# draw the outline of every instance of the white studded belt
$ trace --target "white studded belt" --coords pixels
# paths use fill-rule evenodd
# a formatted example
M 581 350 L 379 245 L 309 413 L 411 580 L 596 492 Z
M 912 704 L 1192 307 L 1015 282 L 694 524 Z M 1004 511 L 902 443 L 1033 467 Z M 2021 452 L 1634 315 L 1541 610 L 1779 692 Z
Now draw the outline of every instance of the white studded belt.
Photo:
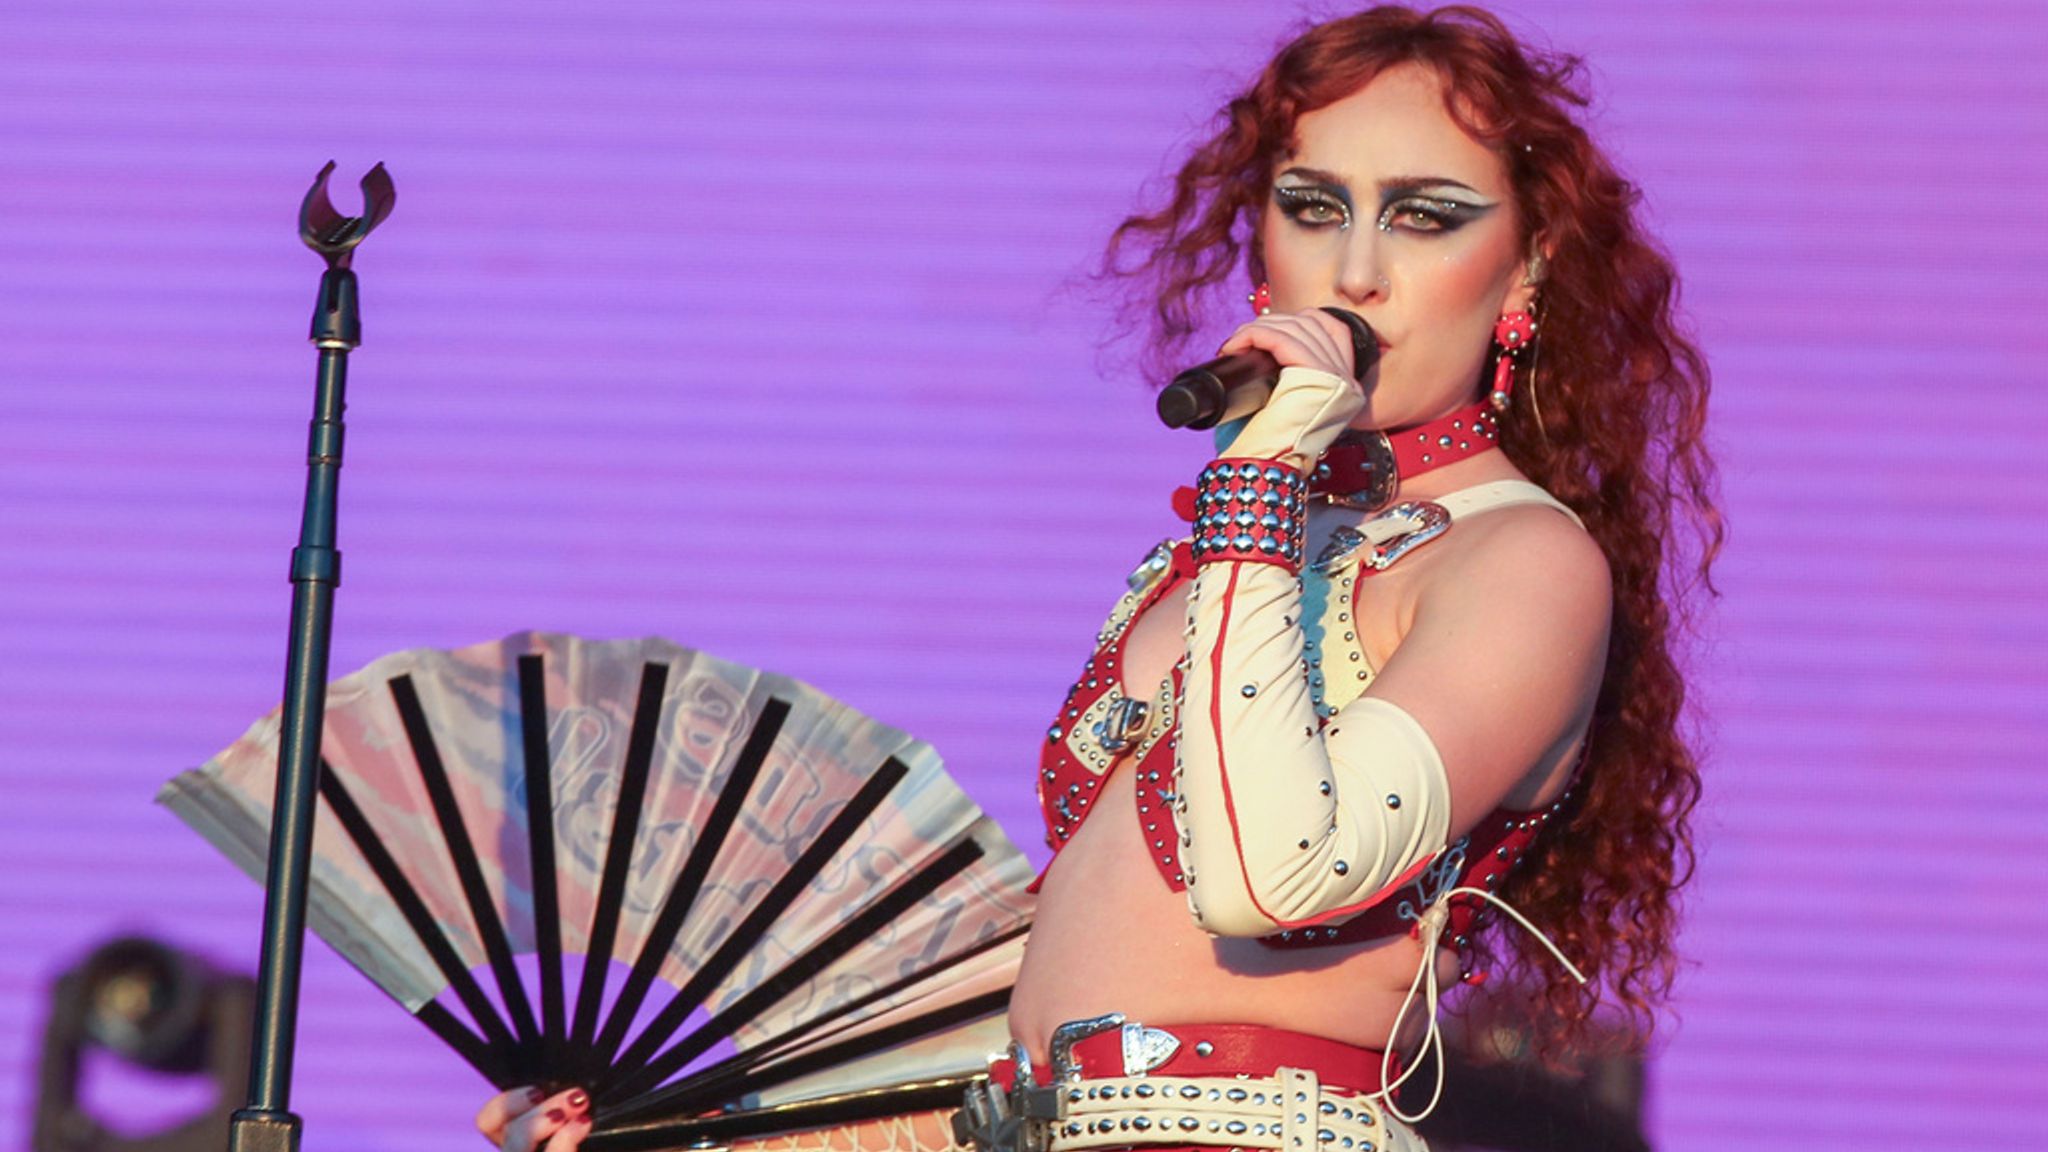
M 1062 1118 L 1050 1124 L 1049 1152 L 1151 1144 L 1218 1146 L 1298 1152 L 1375 1152 L 1388 1142 L 1381 1110 L 1372 1100 L 1323 1090 L 1314 1072 L 1283 1067 L 1270 1077 L 1226 1078 L 1131 1077 L 1094 1080 L 1059 1087 Z

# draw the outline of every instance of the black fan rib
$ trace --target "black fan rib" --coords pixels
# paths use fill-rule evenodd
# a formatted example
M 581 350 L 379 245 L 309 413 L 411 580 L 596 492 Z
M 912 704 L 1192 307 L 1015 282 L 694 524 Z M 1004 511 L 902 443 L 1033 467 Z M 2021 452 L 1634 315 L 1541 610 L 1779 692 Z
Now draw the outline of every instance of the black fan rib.
M 654 1088 L 711 1047 L 855 947 L 984 855 L 981 845 L 970 839 L 962 842 L 913 873 L 883 897 L 854 915 L 776 973 L 708 1019 L 704 1024 L 627 1077 L 607 1095 L 615 1102 Z
M 644 666 L 628 747 L 621 774 L 616 805 L 578 993 L 571 1042 L 579 1053 L 588 1053 L 596 1031 L 608 966 L 611 962 L 627 877 L 635 848 L 669 672 L 667 665 L 650 662 Z M 587 1060 L 578 1072 L 589 1075 Z
M 775 883 L 770 890 L 621 1055 L 612 1070 L 616 1078 L 637 1078 L 636 1070 L 653 1058 L 661 1045 L 666 1044 L 710 989 L 721 983 L 759 941 L 768 926 L 781 916 L 909 772 L 906 765 L 892 757 L 864 783 Z
M 979 1073 L 857 1092 L 763 1109 L 707 1116 L 689 1120 L 662 1120 L 611 1129 L 600 1124 L 580 1145 L 588 1152 L 642 1152 L 686 1148 L 708 1148 L 751 1137 L 778 1135 L 959 1106 L 964 1090 L 979 1077 Z
M 480 866 L 479 856 L 471 839 L 410 674 L 394 677 L 387 683 L 410 744 L 447 851 L 452 862 L 510 1022 L 521 1046 L 537 1057 L 539 1031 L 523 984 L 515 967 L 507 935 Z
M 698 1113 L 786 1081 L 811 1070 L 790 1071 L 798 1061 L 776 1062 L 782 1054 L 805 1042 L 839 1020 L 896 995 L 910 987 L 964 963 L 1029 931 L 1028 921 L 991 936 L 959 952 L 845 1003 L 644 1097 L 615 1114 L 625 1118 L 658 1111 Z M 832 1045 L 836 1062 L 858 1059 L 916 1035 L 877 1041 L 881 1030 Z M 937 1009 L 916 1019 L 937 1021 L 931 1031 L 950 1023 L 936 1018 L 949 1009 Z M 1010 989 L 991 994 L 1007 1005 Z M 959 1018 L 971 1020 L 978 1012 Z M 980 997 L 963 1003 L 978 1003 Z
M 1006 1009 L 1013 989 L 1006 987 L 901 1020 L 895 1024 L 830 1044 L 796 1057 L 757 1068 L 692 1076 L 634 1100 L 630 1105 L 607 1113 L 606 1124 L 630 1125 L 657 1118 L 695 1117 L 719 1109 L 741 1098 L 822 1070 L 847 1064 L 895 1046 L 917 1040 Z
M 560 1062 L 559 1045 L 568 1032 L 555 855 L 553 790 L 543 658 L 537 654 L 520 655 L 517 662 L 522 740 L 524 751 L 530 869 L 544 1060 L 550 1067 Z
M 633 1020 L 672 946 L 761 771 L 791 709 L 787 701 L 768 699 L 720 788 L 718 797 L 670 890 L 629 975 L 614 1002 L 596 1045 L 601 1063 L 612 1063 Z
M 464 1025 L 441 1004 L 429 1000 L 415 1016 L 439 1038 L 473 1067 L 481 1071 L 496 1088 L 505 1089 L 512 1087 L 514 1080 L 529 1077 L 532 1070 L 522 1070 L 521 1075 L 512 1075 L 509 1068 L 496 1061 L 484 1041 Z M 485 1068 L 501 1068 L 497 1073 L 485 1072 Z
M 332 766 L 323 761 L 318 790 L 431 958 L 484 1035 L 480 1041 L 471 1033 L 465 1042 L 449 1041 L 486 1079 L 501 1086 L 509 1086 L 516 1041 L 439 926 L 434 917 L 354 801 Z M 467 1031 L 438 1007 L 432 1015 L 423 1010 L 417 1015 L 445 1039 L 449 1029 Z

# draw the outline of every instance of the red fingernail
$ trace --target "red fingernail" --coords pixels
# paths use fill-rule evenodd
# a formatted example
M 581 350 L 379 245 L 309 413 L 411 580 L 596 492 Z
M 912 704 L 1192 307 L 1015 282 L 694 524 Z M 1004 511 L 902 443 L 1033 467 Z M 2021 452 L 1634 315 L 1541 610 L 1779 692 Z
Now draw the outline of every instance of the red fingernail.
M 567 1101 L 570 1106 L 579 1110 L 586 1108 L 589 1103 L 589 1097 L 581 1090 L 575 1090 L 568 1096 Z
M 545 1117 L 549 1122 L 558 1124 L 562 1122 L 566 1119 L 566 1113 L 561 1108 L 551 1108 L 546 1112 Z
M 547 1098 L 548 1094 L 546 1090 L 538 1086 L 527 1088 L 525 1094 L 529 1103 L 538 1104 Z

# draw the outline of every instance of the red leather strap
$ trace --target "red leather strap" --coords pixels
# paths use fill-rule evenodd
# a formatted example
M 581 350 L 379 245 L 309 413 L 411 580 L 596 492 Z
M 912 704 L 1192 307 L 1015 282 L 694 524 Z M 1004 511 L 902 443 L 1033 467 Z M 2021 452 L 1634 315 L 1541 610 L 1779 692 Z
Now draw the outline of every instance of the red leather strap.
M 1434 421 L 1384 433 L 1393 451 L 1398 476 L 1410 478 L 1498 447 L 1498 428 L 1494 414 L 1484 402 L 1471 404 Z M 1313 491 L 1351 491 L 1371 486 L 1356 470 L 1367 467 L 1367 452 L 1355 442 L 1341 440 L 1325 453 L 1321 462 L 1331 466 L 1327 478 L 1319 474 L 1313 485 Z
M 1149 1076 L 1201 1077 L 1270 1076 L 1282 1067 L 1312 1070 L 1325 1087 L 1366 1095 L 1380 1091 L 1382 1052 L 1322 1037 L 1267 1026 L 1239 1024 L 1148 1025 L 1172 1034 L 1181 1042 L 1177 1051 L 1163 1063 L 1147 1072 Z M 1116 1078 L 1125 1076 L 1121 1032 L 1115 1028 L 1080 1040 L 1073 1049 L 1084 1079 Z M 1015 1083 L 1015 1067 L 1008 1058 L 991 1062 L 991 1077 L 1005 1088 Z M 1388 1062 L 1389 1073 L 1398 1080 L 1402 1066 L 1398 1056 Z M 1034 1070 L 1041 1082 L 1050 1082 L 1051 1068 L 1043 1067 Z
M 1498 424 L 1494 413 L 1483 401 L 1465 406 L 1434 421 L 1384 432 L 1394 463 L 1395 478 L 1411 478 L 1498 447 Z M 1377 474 L 1383 466 L 1385 448 L 1375 450 L 1354 432 L 1334 443 L 1320 458 L 1309 482 L 1310 494 L 1350 494 L 1376 490 L 1385 484 L 1385 491 L 1398 493 L 1398 485 Z M 1196 491 L 1193 487 L 1177 489 L 1173 498 L 1175 512 L 1189 522 L 1196 518 Z

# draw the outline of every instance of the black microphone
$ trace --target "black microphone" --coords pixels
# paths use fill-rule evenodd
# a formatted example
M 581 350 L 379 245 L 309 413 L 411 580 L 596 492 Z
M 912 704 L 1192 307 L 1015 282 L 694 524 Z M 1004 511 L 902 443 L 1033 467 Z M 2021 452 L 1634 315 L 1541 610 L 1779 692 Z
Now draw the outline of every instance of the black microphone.
M 1226 420 L 1242 417 L 1262 407 L 1270 396 L 1281 369 L 1273 357 L 1264 351 L 1253 349 L 1213 359 L 1179 373 L 1157 398 L 1156 410 L 1162 422 L 1171 428 L 1209 429 Z M 1378 340 L 1367 322 L 1352 312 L 1332 306 L 1320 309 L 1344 322 L 1351 332 L 1354 356 L 1354 377 L 1362 379 L 1379 357 Z

